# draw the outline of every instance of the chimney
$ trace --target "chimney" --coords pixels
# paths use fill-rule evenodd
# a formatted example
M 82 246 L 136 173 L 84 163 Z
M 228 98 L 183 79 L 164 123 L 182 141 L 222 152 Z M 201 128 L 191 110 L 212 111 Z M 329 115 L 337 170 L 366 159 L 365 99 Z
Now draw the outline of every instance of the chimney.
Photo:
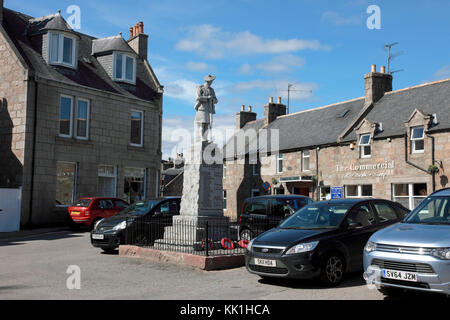
M 133 50 L 137 53 L 139 57 L 145 60 L 148 58 L 148 40 L 149 36 L 145 34 L 144 33 L 144 24 L 143 22 L 139 22 L 133 27 L 129 28 L 130 34 L 130 38 L 128 41 L 128 43 Z
M 286 115 L 286 105 L 282 104 L 281 101 L 281 97 L 278 98 L 278 103 L 274 103 L 272 96 L 269 100 L 269 103 L 265 105 L 264 109 L 264 113 L 265 125 L 266 126 L 272 122 L 278 117 L 284 115 Z
M 252 111 L 251 107 L 250 106 L 248 111 L 245 111 L 245 106 L 244 104 L 241 108 L 241 111 L 236 114 L 236 129 L 239 130 L 243 128 L 248 122 L 255 121 L 257 117 L 257 114 L 253 112 Z
M 380 72 L 377 72 L 376 65 L 371 65 L 371 72 L 364 76 L 365 82 L 365 103 L 375 103 L 383 97 L 386 92 L 392 91 L 392 82 L 393 78 L 391 74 L 385 74 L 385 66 L 382 66 Z

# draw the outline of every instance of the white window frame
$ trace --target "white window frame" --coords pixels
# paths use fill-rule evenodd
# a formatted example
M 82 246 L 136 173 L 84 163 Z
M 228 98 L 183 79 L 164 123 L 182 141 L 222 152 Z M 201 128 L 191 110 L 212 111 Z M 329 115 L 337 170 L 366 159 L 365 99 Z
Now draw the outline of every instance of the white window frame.
M 112 174 L 107 174 L 101 173 L 103 174 L 98 173 L 98 177 L 111 178 L 115 179 L 114 180 L 114 197 L 117 197 L 118 176 L 118 171 L 117 166 L 102 164 L 97 166 L 100 167 L 110 167 L 114 169 L 114 173 Z
M 74 108 L 74 97 L 66 95 L 60 95 L 59 104 L 59 114 L 58 125 L 59 123 L 58 129 L 58 133 L 60 137 L 65 138 L 72 138 L 73 134 L 73 128 Z M 60 123 L 61 121 L 61 102 L 62 98 L 67 98 L 71 100 L 70 121 L 70 127 L 69 131 L 70 131 L 68 135 L 64 134 L 61 133 Z
M 143 199 L 146 199 L 147 197 L 147 185 L 148 181 L 147 178 L 148 170 L 147 168 L 131 167 L 124 167 L 124 173 L 122 177 L 124 179 L 130 176 L 125 175 L 125 170 L 128 169 L 144 170 L 144 180 L 143 182 L 144 186 L 144 190 Z M 131 199 L 129 199 L 130 201 L 131 203 Z
M 281 167 L 281 171 L 280 168 L 280 160 L 284 165 L 283 155 L 282 153 L 278 153 L 277 158 L 277 163 L 276 165 L 277 173 L 283 173 L 284 166 L 282 165 Z
M 419 184 L 427 184 L 424 182 L 421 183 L 419 182 L 415 183 L 393 183 L 391 187 L 392 187 L 392 200 L 396 202 L 397 198 L 401 198 L 408 199 L 409 209 L 412 210 L 415 208 L 415 199 L 424 199 L 428 196 L 420 196 L 414 195 L 414 185 Z M 397 185 L 406 185 L 408 188 L 408 195 L 406 196 L 397 196 L 395 193 L 395 186 Z
M 226 179 L 227 171 L 227 165 L 225 161 L 224 160 L 223 167 L 223 179 Z
M 311 171 L 311 163 L 310 150 L 304 150 L 306 151 L 302 151 L 302 171 L 305 172 Z M 305 169 L 305 159 L 307 159 L 309 160 L 309 164 L 308 169 Z M 305 152 L 307 152 L 307 155 L 305 155 Z
M 73 120 L 76 133 L 75 134 L 75 138 L 81 140 L 89 140 L 89 136 L 90 118 L 90 101 L 87 99 L 81 98 L 77 98 L 76 101 L 76 106 L 73 116 L 75 120 L 74 122 Z M 78 102 L 80 101 L 87 102 L 87 110 L 86 129 L 86 135 L 85 137 L 81 136 L 79 136 L 78 131 L 78 106 Z
M 362 134 L 360 137 L 359 141 L 360 153 L 360 157 L 363 158 L 371 158 L 372 150 L 371 145 L 371 141 L 372 137 L 371 134 Z M 364 144 L 362 142 L 363 137 L 366 137 L 364 136 L 369 136 L 369 142 Z M 370 154 L 367 155 L 365 152 L 365 147 L 369 147 L 370 149 Z
M 417 150 L 416 147 L 416 141 L 424 141 L 425 139 L 425 129 L 423 126 L 419 126 L 417 127 L 412 127 L 411 130 L 410 135 L 411 133 L 411 151 L 413 154 L 417 154 L 424 153 L 425 151 L 425 142 L 424 145 L 424 149 L 421 150 Z M 415 129 L 422 129 L 423 131 L 422 137 L 420 138 L 413 138 L 413 133 Z
M 118 52 L 114 52 L 113 55 L 113 77 L 114 81 L 117 81 L 129 83 L 135 85 L 136 83 L 136 59 L 137 58 L 132 55 L 124 53 Z M 127 57 L 133 59 L 133 73 L 132 80 L 127 79 L 126 76 L 126 63 Z M 118 55 L 122 55 L 122 77 L 120 78 L 116 77 L 116 58 Z
M 143 147 L 144 143 L 144 111 L 140 110 L 131 110 L 130 115 L 130 146 L 137 147 Z M 131 142 L 131 114 L 135 112 L 141 113 L 142 117 L 141 118 L 141 135 L 140 139 L 141 143 L 140 144 L 136 144 Z
M 49 64 L 54 65 L 60 65 L 72 68 L 77 68 L 77 38 L 73 36 L 68 35 L 64 33 L 52 32 L 48 32 L 48 55 L 47 60 Z M 64 51 L 64 38 L 71 39 L 73 41 L 72 52 L 72 63 L 67 63 L 63 61 Z M 52 39 L 53 34 L 59 36 L 58 45 L 58 49 L 57 53 L 58 57 L 56 61 L 52 61 L 51 53 L 53 48 Z
M 345 198 L 362 198 L 373 197 L 373 185 L 367 184 L 363 184 L 365 185 L 345 185 Z M 363 186 L 372 186 L 372 195 L 370 196 L 363 196 L 362 193 Z M 357 188 L 357 195 L 355 196 L 348 196 L 348 192 L 347 191 L 349 186 L 356 186 Z

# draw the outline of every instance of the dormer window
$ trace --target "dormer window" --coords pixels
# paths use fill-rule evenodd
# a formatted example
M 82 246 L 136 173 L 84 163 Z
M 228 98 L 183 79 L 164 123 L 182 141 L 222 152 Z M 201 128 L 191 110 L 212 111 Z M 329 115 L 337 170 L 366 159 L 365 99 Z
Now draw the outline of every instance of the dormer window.
M 65 34 L 50 32 L 49 35 L 49 56 L 48 58 L 49 64 L 57 65 L 61 65 L 73 68 L 76 68 L 77 55 L 76 52 L 76 38 L 69 36 Z
M 131 83 L 135 85 L 136 79 L 136 61 L 135 57 L 126 54 L 118 53 L 114 53 L 114 68 L 113 73 L 115 81 L 122 81 Z
M 371 135 L 369 134 L 363 134 L 365 135 L 361 135 L 359 143 L 360 151 L 360 157 L 363 158 L 370 158 L 371 156 Z
M 424 153 L 424 127 L 413 127 L 415 128 L 411 128 L 411 148 L 412 153 Z

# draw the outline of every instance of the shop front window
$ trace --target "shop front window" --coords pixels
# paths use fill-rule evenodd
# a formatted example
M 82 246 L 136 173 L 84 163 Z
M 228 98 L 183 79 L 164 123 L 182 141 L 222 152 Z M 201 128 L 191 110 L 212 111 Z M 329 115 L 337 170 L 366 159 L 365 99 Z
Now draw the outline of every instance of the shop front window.
M 124 194 L 123 198 L 130 203 L 133 203 L 141 200 L 145 200 L 146 194 L 146 169 L 140 168 L 124 168 Z
M 330 200 L 331 198 L 331 187 L 327 186 L 325 186 L 320 188 L 320 200 L 322 201 L 326 200 Z
M 359 198 L 372 197 L 373 192 L 372 187 L 372 185 L 346 185 L 345 188 L 345 194 L 347 198 Z
M 77 167 L 76 163 L 62 162 L 57 162 L 56 197 L 56 204 L 65 206 L 66 205 L 70 205 L 75 202 L 76 187 L 76 183 Z
M 403 205 L 403 206 L 412 210 L 421 202 L 426 198 L 428 194 L 427 187 L 427 183 L 418 183 L 414 184 L 393 184 L 392 188 L 393 190 L 393 201 L 397 202 Z
M 102 165 L 98 167 L 98 195 L 104 197 L 116 197 L 117 172 L 116 167 L 112 166 Z

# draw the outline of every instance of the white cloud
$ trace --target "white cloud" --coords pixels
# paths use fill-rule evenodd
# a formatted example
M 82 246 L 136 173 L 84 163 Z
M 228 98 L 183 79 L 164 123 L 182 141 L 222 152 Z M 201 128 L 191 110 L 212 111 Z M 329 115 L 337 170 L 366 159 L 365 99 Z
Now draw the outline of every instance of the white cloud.
M 200 62 L 187 62 L 185 65 L 186 68 L 191 71 L 202 72 L 210 72 L 215 70 L 215 67 L 206 63 Z
M 341 13 L 333 11 L 328 11 L 323 14 L 321 19 L 324 21 L 328 21 L 336 25 L 357 25 L 361 24 L 363 20 L 363 16 L 358 16 L 344 17 Z
M 305 63 L 305 59 L 292 55 L 288 54 L 274 57 L 270 61 L 252 66 L 249 64 L 243 64 L 239 70 L 240 74 L 248 75 L 252 74 L 257 70 L 270 75 L 274 74 L 287 73 L 295 71 L 295 69 L 302 68 Z
M 172 81 L 165 84 L 164 93 L 166 96 L 177 99 L 180 99 L 193 104 L 194 105 L 196 98 L 196 93 L 198 84 L 192 81 L 184 79 L 180 79 Z
M 290 82 L 286 80 L 278 80 L 274 81 L 264 80 L 255 80 L 247 82 L 240 82 L 234 85 L 230 89 L 230 91 L 240 92 L 254 90 L 259 90 L 264 91 L 270 94 L 275 97 L 282 97 L 283 99 L 287 99 L 287 89 Z M 295 83 L 293 87 L 291 88 L 290 97 L 293 100 L 306 100 L 311 99 L 314 95 L 314 91 L 318 88 L 317 84 L 313 83 Z
M 450 78 L 450 65 L 445 65 L 447 66 L 444 66 L 435 72 L 433 76 L 432 75 L 432 79 L 437 80 L 445 79 Z
M 264 39 L 248 31 L 236 32 L 223 32 L 220 28 L 205 24 L 207 25 L 192 26 L 187 29 L 187 37 L 176 44 L 176 49 L 187 52 L 193 52 L 210 59 L 220 59 L 229 56 L 260 54 L 273 54 L 292 53 L 307 49 L 316 50 L 329 50 L 330 46 L 324 46 L 317 40 L 290 39 L 286 40 L 278 39 Z

